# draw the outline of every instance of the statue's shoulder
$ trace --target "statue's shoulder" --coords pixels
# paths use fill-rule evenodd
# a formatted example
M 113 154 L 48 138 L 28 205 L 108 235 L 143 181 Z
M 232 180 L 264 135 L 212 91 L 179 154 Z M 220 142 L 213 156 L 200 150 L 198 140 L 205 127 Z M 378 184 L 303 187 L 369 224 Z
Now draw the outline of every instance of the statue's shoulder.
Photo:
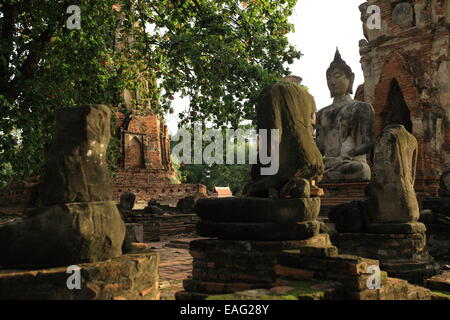
M 368 103 L 361 101 L 355 100 L 352 102 L 352 106 L 358 109 L 359 111 L 374 112 L 374 109 L 372 105 Z
M 321 113 L 320 114 L 324 113 L 329 110 L 330 110 L 333 105 L 329 105 L 325 107 L 324 107 L 319 110 L 318 110 L 317 114 Z

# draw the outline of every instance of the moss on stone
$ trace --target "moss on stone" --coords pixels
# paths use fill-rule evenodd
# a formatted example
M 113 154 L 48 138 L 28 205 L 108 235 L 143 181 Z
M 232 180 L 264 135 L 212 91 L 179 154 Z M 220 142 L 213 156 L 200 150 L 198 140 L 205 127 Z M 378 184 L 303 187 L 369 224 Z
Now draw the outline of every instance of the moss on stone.
M 287 286 L 292 288 L 291 290 L 282 293 L 265 289 L 256 290 L 250 294 L 246 291 L 229 294 L 213 295 L 209 296 L 206 300 L 322 300 L 325 296 L 325 291 L 323 290 L 312 288 L 319 283 L 318 282 L 308 281 L 297 281 L 293 282 L 289 282 Z
M 214 295 L 210 296 L 204 300 L 253 300 L 248 298 L 250 298 L 251 297 L 246 298 L 248 297 L 241 296 L 238 294 L 225 294 L 221 295 Z
M 289 283 L 289 286 L 296 288 L 288 292 L 288 294 L 291 295 L 295 296 L 299 299 L 312 299 L 314 300 L 323 299 L 326 293 L 322 290 L 313 288 L 313 286 L 319 284 L 316 282 L 307 281 L 304 281 L 300 282 L 295 282 Z
M 287 294 L 289 295 L 273 295 L 261 296 L 260 300 L 294 300 L 298 300 L 298 298 L 296 296 Z
M 431 291 L 432 295 L 440 297 L 446 298 L 450 300 L 450 292 L 446 291 Z

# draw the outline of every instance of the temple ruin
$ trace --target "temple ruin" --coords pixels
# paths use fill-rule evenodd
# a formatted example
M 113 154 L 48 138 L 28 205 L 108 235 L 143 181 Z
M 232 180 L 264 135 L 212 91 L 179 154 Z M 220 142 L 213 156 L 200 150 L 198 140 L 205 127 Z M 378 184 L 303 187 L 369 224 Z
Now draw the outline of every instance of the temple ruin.
M 376 135 L 379 136 L 385 127 L 392 124 L 402 124 L 418 140 L 418 155 L 417 174 L 415 187 L 420 199 L 437 196 L 441 174 L 450 168 L 450 131 L 448 114 L 450 113 L 450 66 L 448 61 L 450 52 L 450 33 L 448 26 L 450 19 L 450 3 L 446 1 L 436 1 L 422 0 L 404 1 L 392 0 L 388 1 L 370 0 L 360 6 L 364 30 L 365 39 L 360 41 L 361 62 L 364 75 L 364 84 L 360 94 L 366 102 L 373 105 L 376 115 Z M 378 5 L 381 10 L 381 29 L 368 29 L 367 24 L 367 9 L 368 5 Z

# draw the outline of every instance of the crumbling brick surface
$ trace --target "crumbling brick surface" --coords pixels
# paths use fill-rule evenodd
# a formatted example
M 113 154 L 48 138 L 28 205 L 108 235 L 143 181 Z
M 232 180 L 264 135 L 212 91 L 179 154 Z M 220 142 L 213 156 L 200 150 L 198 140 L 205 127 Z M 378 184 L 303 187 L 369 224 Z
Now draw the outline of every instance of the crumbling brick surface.
M 396 0 L 383 1 L 379 0 L 370 0 L 361 7 L 366 39 L 360 42 L 361 61 L 365 79 L 364 90 L 359 90 L 359 96 L 363 93 L 365 101 L 373 105 L 376 113 L 376 131 L 378 135 L 382 132 L 383 127 L 394 122 L 410 126 L 410 130 L 418 140 L 419 144 L 416 184 L 419 199 L 437 195 L 440 174 L 450 168 L 450 132 L 449 128 L 450 96 L 449 57 L 450 39 L 449 34 L 450 12 L 447 1 L 415 0 L 401 3 L 402 7 L 409 4 L 412 9 L 410 18 L 407 13 L 399 17 L 396 10 L 400 2 Z M 366 9 L 366 5 L 378 5 L 381 10 L 381 29 L 368 30 Z M 397 84 L 400 90 L 394 89 Z

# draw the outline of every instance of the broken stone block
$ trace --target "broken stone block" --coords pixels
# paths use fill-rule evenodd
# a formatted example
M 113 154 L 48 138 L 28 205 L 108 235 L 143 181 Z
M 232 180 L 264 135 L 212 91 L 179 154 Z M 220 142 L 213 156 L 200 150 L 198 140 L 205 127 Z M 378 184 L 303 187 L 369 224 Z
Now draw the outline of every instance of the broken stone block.
M 118 257 L 122 254 L 121 250 L 125 235 L 125 225 L 115 204 L 110 200 L 112 196 L 110 177 L 106 160 L 106 151 L 110 137 L 110 129 L 111 113 L 108 107 L 101 105 L 88 105 L 80 107 L 59 109 L 56 113 L 56 135 L 54 144 L 50 150 L 44 176 L 41 185 L 40 201 L 47 205 L 30 211 L 21 222 L 0 225 L 0 266 L 14 268 L 36 268 L 68 265 L 84 262 L 96 262 Z
M 32 216 L 17 223 L 4 224 L 0 228 L 0 265 L 4 268 L 32 268 L 51 267 L 76 264 L 77 263 L 102 261 L 122 255 L 121 247 L 124 239 L 125 227 L 113 201 L 107 202 L 71 203 L 40 208 L 34 211 Z
M 75 202 L 107 201 L 112 199 L 112 191 L 110 174 L 107 164 L 107 150 L 110 138 L 111 112 L 107 106 L 101 105 L 87 105 L 74 108 L 63 108 L 56 111 L 56 132 L 55 141 L 50 149 L 43 179 L 39 187 L 39 197 L 42 204 L 47 205 Z
M 368 191 L 369 199 L 367 203 L 367 211 L 370 223 L 405 223 L 418 221 L 419 215 L 419 207 L 414 188 L 417 158 L 418 143 L 415 137 L 407 131 L 403 125 L 392 125 L 385 127 L 383 134 L 378 140 L 375 147 L 373 173 L 372 180 L 368 187 Z
M 7 300 L 159 300 L 160 292 L 158 285 L 159 281 L 159 253 L 148 253 L 129 254 L 106 261 L 81 264 L 76 264 L 80 269 L 80 289 L 69 290 L 66 284 L 70 275 L 67 266 L 44 269 L 38 269 L 26 271 L 22 270 L 3 270 L 0 274 L 0 300 Z

